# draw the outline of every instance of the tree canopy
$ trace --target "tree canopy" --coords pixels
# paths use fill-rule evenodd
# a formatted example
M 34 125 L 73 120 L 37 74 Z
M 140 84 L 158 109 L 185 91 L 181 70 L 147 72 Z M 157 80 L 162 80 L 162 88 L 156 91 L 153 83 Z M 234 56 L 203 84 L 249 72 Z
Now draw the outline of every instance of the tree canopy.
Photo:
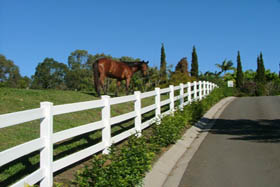
M 180 72 L 185 74 L 189 76 L 188 65 L 187 58 L 185 57 L 181 59 L 176 66 L 175 69 L 176 72 Z
M 216 64 L 217 67 L 221 69 L 220 73 L 225 73 L 230 70 L 234 70 L 233 63 L 231 60 L 227 61 L 226 59 L 220 64 Z
M 67 66 L 63 63 L 58 62 L 56 61 L 52 58 L 45 58 L 43 62 L 39 63 L 36 68 L 36 71 L 33 77 L 32 88 L 43 89 L 66 89 L 65 78 L 68 72 L 68 70 Z
M 237 61 L 237 74 L 236 83 L 236 87 L 240 89 L 241 88 L 243 87 L 243 80 L 244 82 L 243 78 L 243 74 L 241 60 L 240 53 L 238 50 Z
M 191 76 L 197 78 L 198 78 L 198 59 L 195 46 L 193 46 L 192 56 L 191 71 Z
M 25 77 L 23 78 L 20 74 L 20 72 L 18 66 L 15 65 L 13 61 L 8 59 L 3 55 L 0 54 L 0 87 L 4 87 L 23 88 L 28 88 L 30 83 L 30 79 L 27 78 L 29 77 Z
M 167 67 L 166 62 L 166 58 L 164 44 L 162 44 L 161 50 L 160 65 L 160 75 L 161 83 L 166 83 L 167 79 L 167 76 L 166 65 Z

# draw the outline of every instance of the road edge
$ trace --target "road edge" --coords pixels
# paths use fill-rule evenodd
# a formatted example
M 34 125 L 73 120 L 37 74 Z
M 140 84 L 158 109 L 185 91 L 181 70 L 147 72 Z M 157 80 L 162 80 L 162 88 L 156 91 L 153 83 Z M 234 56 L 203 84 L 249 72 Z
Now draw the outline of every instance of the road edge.
M 188 129 L 181 139 L 176 142 L 168 151 L 163 154 L 153 166 L 150 172 L 147 173 L 143 181 L 144 187 L 178 186 L 184 173 L 184 172 L 187 167 L 189 162 L 204 139 L 208 133 L 207 129 L 211 129 L 215 122 L 215 119 L 217 119 L 223 111 L 236 97 L 228 97 L 223 99 L 216 104 L 209 110 L 206 113 L 195 125 Z

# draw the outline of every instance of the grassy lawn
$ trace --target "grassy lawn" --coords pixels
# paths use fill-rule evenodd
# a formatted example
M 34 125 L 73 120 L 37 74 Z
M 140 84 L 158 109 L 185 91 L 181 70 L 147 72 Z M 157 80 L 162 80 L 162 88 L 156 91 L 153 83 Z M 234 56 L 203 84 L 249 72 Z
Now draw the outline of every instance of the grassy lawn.
M 78 102 L 100 99 L 88 93 L 69 91 L 47 90 L 26 90 L 20 89 L 0 88 L 0 114 L 2 114 L 19 111 L 36 108 L 40 108 L 40 102 L 45 101 L 53 102 L 55 105 Z M 36 120 L 31 122 L 21 124 L 6 128 L 0 129 L 0 151 L 4 150 L 39 137 L 40 121 Z M 36 170 L 39 166 L 39 157 L 38 152 L 35 152 L 6 165 L 0 168 L 0 186 L 6 186 L 13 183 L 27 174 Z M 86 134 L 66 140 L 65 140 L 54 145 L 54 160 L 56 160 L 90 146 L 101 141 L 101 130 L 95 132 Z M 101 109 L 93 109 L 84 111 L 60 115 L 54 117 L 54 132 L 56 132 L 100 120 L 101 118 Z M 111 106 L 111 116 L 115 116 L 129 112 L 134 110 L 133 101 L 116 105 Z M 112 126 L 112 135 L 115 135 L 133 127 L 134 125 L 134 119 Z M 154 97 L 142 99 L 142 107 L 154 104 Z M 143 122 L 155 116 L 154 115 L 154 111 L 142 115 Z M 161 96 L 161 100 L 167 99 L 169 96 L 165 94 Z M 168 110 L 168 105 L 162 108 L 162 112 Z

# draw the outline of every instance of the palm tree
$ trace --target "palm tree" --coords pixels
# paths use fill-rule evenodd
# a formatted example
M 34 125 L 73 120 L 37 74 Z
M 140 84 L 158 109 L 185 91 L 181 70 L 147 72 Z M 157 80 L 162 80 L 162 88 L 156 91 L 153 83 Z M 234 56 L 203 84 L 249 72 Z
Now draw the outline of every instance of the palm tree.
M 221 63 L 223 64 L 216 64 L 217 67 L 221 69 L 220 73 L 224 73 L 223 72 L 225 73 L 230 70 L 235 70 L 234 66 L 233 68 L 233 62 L 231 60 L 227 61 L 226 59 Z

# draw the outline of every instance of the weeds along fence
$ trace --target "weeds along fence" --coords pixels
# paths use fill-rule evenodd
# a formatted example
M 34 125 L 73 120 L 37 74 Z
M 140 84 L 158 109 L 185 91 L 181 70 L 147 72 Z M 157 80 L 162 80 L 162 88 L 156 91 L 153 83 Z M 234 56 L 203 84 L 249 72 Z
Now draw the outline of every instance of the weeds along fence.
M 40 151 L 40 162 L 39 169 L 13 184 L 12 186 L 17 186 L 32 185 L 40 182 L 40 186 L 49 187 L 53 186 L 53 173 L 94 154 L 101 151 L 107 155 L 109 147 L 113 144 L 121 141 L 135 134 L 141 137 L 141 131 L 148 127 L 163 116 L 168 115 L 176 110 L 175 102 L 179 102 L 179 109 L 183 109 L 184 106 L 194 101 L 203 99 L 218 85 L 208 82 L 200 81 L 191 83 L 183 84 L 176 86 L 171 85 L 167 88 L 162 89 L 157 88 L 153 91 L 142 93 L 136 90 L 133 95 L 111 98 L 108 96 L 102 96 L 100 100 L 91 101 L 60 105 L 53 106 L 52 102 L 40 102 L 40 108 L 11 113 L 0 115 L 0 128 L 3 128 L 39 119 L 41 119 L 40 126 L 40 137 L 30 141 L 0 152 L 0 167 L 26 155 L 36 151 Z M 71 138 L 87 133 L 92 132 L 98 130 L 102 130 L 102 141 L 80 151 L 64 157 L 53 162 L 53 144 Z M 53 133 L 53 116 L 86 110 L 95 108 L 102 108 L 101 117 L 100 121 L 95 122 Z M 111 118 L 111 106 L 114 105 L 134 101 L 134 111 L 117 116 Z M 134 127 L 112 137 L 111 134 L 111 127 L 116 124 L 134 118 Z M 155 103 L 143 108 L 141 106 L 141 100 L 148 97 L 155 97 Z M 151 119 L 142 123 L 142 114 L 155 110 L 155 116 Z M 169 105 L 169 110 L 161 114 L 161 107 L 165 105 Z M 168 94 L 169 98 L 165 100 L 161 101 L 161 94 Z M 180 92 L 176 97 L 174 94 L 175 92 Z

